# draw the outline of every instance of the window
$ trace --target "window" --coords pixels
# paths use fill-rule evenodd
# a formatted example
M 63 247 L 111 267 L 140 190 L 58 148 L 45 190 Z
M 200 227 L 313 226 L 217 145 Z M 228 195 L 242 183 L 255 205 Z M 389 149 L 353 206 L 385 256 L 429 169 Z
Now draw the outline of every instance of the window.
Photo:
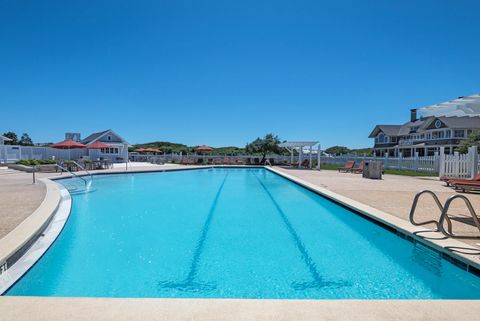
M 449 138 L 451 137 L 451 131 L 449 130 L 446 131 L 446 136 L 444 137 Z
M 429 140 L 431 139 L 431 133 L 427 133 L 426 135 L 426 139 Z
M 384 143 L 385 139 L 385 135 L 383 133 L 379 135 L 378 138 L 378 142 L 380 143 Z
M 111 137 L 112 139 L 111 135 L 108 135 L 107 138 L 108 141 L 111 141 Z
M 101 153 L 106 154 L 118 154 L 119 152 L 119 148 L 102 148 L 101 151 Z
M 465 131 L 463 130 L 454 130 L 454 137 L 458 138 L 462 138 L 465 137 Z
M 397 141 L 397 137 L 391 137 L 391 141 L 392 143 L 396 143 Z

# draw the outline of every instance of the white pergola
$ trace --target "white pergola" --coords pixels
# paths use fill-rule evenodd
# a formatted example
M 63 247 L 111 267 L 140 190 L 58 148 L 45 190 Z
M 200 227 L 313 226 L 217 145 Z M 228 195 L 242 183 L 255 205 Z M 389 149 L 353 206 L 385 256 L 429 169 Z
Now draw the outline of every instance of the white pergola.
M 289 141 L 279 144 L 279 147 L 285 148 L 291 152 L 291 164 L 294 160 L 294 150 L 298 150 L 299 156 L 298 167 L 301 168 L 305 148 L 308 148 L 309 160 L 309 168 L 312 169 L 314 146 L 317 154 L 317 169 L 320 169 L 320 160 L 321 154 L 320 145 L 318 141 Z

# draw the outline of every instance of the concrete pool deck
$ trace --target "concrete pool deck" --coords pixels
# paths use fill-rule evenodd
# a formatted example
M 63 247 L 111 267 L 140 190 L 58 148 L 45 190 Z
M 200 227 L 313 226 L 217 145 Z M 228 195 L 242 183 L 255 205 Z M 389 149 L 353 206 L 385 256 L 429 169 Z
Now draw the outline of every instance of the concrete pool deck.
M 414 300 L 369 301 L 355 300 L 220 300 L 186 299 L 121 299 L 99 298 L 49 298 L 27 297 L 0 297 L 0 320 L 167 320 L 477 320 L 480 313 L 480 304 L 476 301 Z M 383 181 L 374 181 L 363 179 L 358 175 L 350 174 L 341 174 L 334 171 L 312 171 L 277 168 L 275 170 L 360 202 L 387 213 L 394 218 L 403 220 L 400 224 L 407 224 L 408 212 L 415 192 L 426 188 L 442 193 L 441 200 L 455 193 L 434 179 L 427 179 L 387 175 Z M 7 184 L 0 175 L 0 191 L 4 191 L 15 185 L 21 193 L 15 201 L 0 193 L 0 201 L 6 209 L 18 206 L 19 200 L 27 202 L 34 208 L 35 202 L 34 193 L 41 193 L 41 189 L 23 189 L 31 180 L 33 174 L 23 173 L 11 173 Z M 133 171 L 155 171 L 169 169 L 193 168 L 192 166 L 170 165 L 132 167 Z M 435 207 L 425 199 L 425 203 L 419 204 L 422 217 L 431 216 Z M 37 178 L 55 178 L 61 175 L 54 173 L 37 173 Z M 472 195 L 475 208 L 480 207 L 480 196 Z M 124 172 L 125 168 L 115 168 L 104 172 Z M 0 224 L 11 216 L 0 214 Z M 459 212 L 454 215 L 462 215 L 461 207 L 453 209 Z M 23 209 L 21 213 L 28 217 L 27 209 Z M 466 242 L 475 245 L 477 242 Z

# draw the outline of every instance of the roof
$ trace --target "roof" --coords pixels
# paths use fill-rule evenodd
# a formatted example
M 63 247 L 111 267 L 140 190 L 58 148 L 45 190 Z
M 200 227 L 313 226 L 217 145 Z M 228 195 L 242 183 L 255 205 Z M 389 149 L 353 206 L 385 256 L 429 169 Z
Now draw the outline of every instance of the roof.
M 385 134 L 389 136 L 395 136 L 399 135 L 399 132 L 402 126 L 403 125 L 377 125 L 370 134 L 369 137 L 369 138 L 373 138 L 377 135 L 379 131 L 381 131 Z
M 448 127 L 452 129 L 463 129 L 476 128 L 480 128 L 480 116 L 473 117 L 469 116 L 457 117 L 447 117 L 444 116 L 440 117 L 432 117 L 428 119 L 423 127 L 425 128 L 430 125 L 433 121 L 437 120 L 437 119 L 441 121 Z
M 88 144 L 95 141 L 96 140 L 100 138 L 111 130 L 109 130 L 111 129 L 100 132 L 94 133 L 88 136 L 82 140 L 83 145 L 84 144 Z
M 288 148 L 288 147 L 293 148 L 299 148 L 308 146 L 308 147 L 316 145 L 320 142 L 317 141 L 289 141 L 279 144 L 279 147 L 283 147 Z
M 9 138 L 2 135 L 0 135 L 0 139 L 4 141 L 11 141 L 13 140 Z
M 82 141 L 83 144 L 89 144 L 94 142 L 105 136 L 106 134 L 110 133 L 120 138 L 123 143 L 128 143 L 123 138 L 112 130 L 110 129 L 100 132 L 94 133 L 88 136 L 84 139 Z
M 425 117 L 434 116 L 438 117 L 445 116 L 450 117 L 455 116 L 459 117 L 468 116 L 480 116 L 480 94 L 474 94 L 476 95 L 464 96 L 445 102 L 428 106 L 417 108 L 417 112 L 418 111 Z

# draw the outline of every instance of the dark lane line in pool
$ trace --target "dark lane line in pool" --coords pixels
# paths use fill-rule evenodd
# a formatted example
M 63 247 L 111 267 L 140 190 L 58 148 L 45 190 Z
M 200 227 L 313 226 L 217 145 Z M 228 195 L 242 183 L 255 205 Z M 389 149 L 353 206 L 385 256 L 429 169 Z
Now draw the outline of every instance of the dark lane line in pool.
M 201 234 L 196 244 L 195 250 L 192 259 L 188 275 L 183 281 L 177 282 L 167 281 L 163 281 L 159 282 L 159 285 L 164 288 L 175 288 L 181 290 L 206 290 L 215 288 L 216 286 L 205 283 L 194 282 L 198 272 L 198 266 L 204 246 L 214 213 L 216 209 L 219 198 L 229 174 L 227 173 L 224 178 L 216 194 L 202 229 Z
M 349 286 L 351 285 L 347 282 L 339 281 L 324 281 L 323 278 L 318 271 L 315 263 L 309 254 L 305 246 L 296 231 L 279 205 L 273 196 L 261 180 L 256 174 L 252 173 L 255 177 L 274 205 L 277 210 L 277 212 L 280 216 L 288 231 L 292 237 L 297 248 L 301 254 L 301 256 L 307 267 L 313 279 L 313 282 L 293 282 L 291 286 L 298 290 L 303 290 L 309 288 L 340 287 Z

